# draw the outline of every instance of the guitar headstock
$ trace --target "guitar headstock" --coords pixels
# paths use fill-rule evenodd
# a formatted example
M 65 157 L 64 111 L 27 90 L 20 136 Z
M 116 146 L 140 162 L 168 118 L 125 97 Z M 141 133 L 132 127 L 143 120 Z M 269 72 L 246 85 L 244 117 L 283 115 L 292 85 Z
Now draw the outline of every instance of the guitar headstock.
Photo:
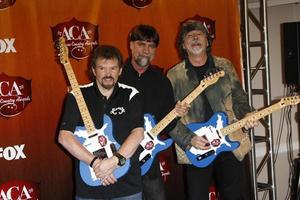
M 201 80 L 201 84 L 206 83 L 204 84 L 208 84 L 210 85 L 216 83 L 221 76 L 222 78 L 225 74 L 226 73 L 222 70 L 219 70 L 215 72 L 216 73 L 210 74 L 205 78 Z
M 64 64 L 69 63 L 68 52 L 68 48 L 65 42 L 65 38 L 64 37 L 60 37 L 58 43 L 59 54 L 58 54 L 60 61 L 60 63 L 64 65 Z
M 296 104 L 300 103 L 300 95 L 296 95 L 296 96 L 285 97 L 280 100 L 281 105 L 286 105 L 284 106 L 293 105 L 298 105 Z

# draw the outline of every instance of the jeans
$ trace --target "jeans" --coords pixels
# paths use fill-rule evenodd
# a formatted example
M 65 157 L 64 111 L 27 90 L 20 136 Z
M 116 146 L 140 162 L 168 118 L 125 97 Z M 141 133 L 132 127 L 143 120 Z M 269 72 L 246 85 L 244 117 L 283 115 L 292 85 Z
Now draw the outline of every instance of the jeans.
M 111 198 L 99 199 L 85 198 L 77 197 L 76 195 L 75 200 L 142 200 L 142 193 L 140 192 L 132 195 L 121 197 Z

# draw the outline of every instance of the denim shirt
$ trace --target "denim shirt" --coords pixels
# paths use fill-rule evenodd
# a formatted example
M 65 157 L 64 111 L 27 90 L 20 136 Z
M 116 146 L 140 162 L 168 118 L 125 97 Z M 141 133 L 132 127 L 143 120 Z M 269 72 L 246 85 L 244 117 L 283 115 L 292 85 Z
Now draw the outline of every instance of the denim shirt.
M 234 67 L 232 63 L 227 59 L 210 55 L 208 55 L 210 69 L 216 68 L 224 70 L 225 74 L 224 77 L 222 77 L 215 83 L 207 87 L 202 93 L 205 93 L 208 101 L 212 108 L 213 112 L 225 112 L 227 115 L 229 124 L 244 117 L 251 110 L 248 101 L 247 95 L 243 89 L 240 82 Z M 176 148 L 177 158 L 179 163 L 190 163 L 185 155 L 184 151 L 190 148 L 190 141 L 195 134 L 184 126 L 187 124 L 194 122 L 205 122 L 203 102 L 203 98 L 200 94 L 191 104 L 189 112 L 178 121 L 176 127 L 169 133 L 176 143 Z M 185 60 L 170 69 L 167 74 L 167 76 L 170 80 L 174 91 L 175 101 L 182 100 L 200 84 L 199 80 L 193 67 L 187 65 Z

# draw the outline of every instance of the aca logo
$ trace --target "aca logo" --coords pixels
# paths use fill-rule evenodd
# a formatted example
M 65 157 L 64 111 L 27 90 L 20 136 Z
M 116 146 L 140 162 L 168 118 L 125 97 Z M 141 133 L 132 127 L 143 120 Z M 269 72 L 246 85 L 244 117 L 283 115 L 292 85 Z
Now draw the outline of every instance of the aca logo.
M 16 1 L 17 0 L 0 0 L 0 10 L 3 9 L 7 8 L 13 5 Z
M 51 28 L 52 30 L 52 38 L 54 42 L 58 41 L 59 37 L 64 37 L 66 41 L 66 44 L 69 50 L 69 56 L 75 59 L 80 60 L 78 59 L 83 59 L 89 56 L 94 46 L 98 45 L 98 26 L 96 26 L 90 23 L 86 22 L 81 22 L 74 18 L 70 20 L 71 21 L 61 23 L 56 25 L 56 26 Z
M 22 145 L 17 145 L 5 147 L 0 147 L 0 158 L 2 158 L 2 157 L 6 160 L 10 160 L 8 161 L 22 159 L 26 158 L 25 153 L 24 155 L 24 150 L 25 144 L 20 144 Z
M 166 154 L 160 154 L 158 158 L 159 160 L 160 171 L 164 181 L 165 183 L 167 180 L 167 175 L 168 177 L 171 173 L 171 169 L 169 161 L 169 157 L 166 156 Z
M 218 200 L 218 197 L 216 189 L 217 188 L 213 185 L 212 184 L 209 188 L 209 200 Z
M 4 39 L 0 39 L 0 53 L 15 53 L 17 52 L 14 46 L 15 38 L 11 38 L 11 39 L 6 38 Z
M 38 200 L 40 195 L 40 191 L 38 186 L 39 185 L 33 182 L 22 180 L 14 180 L 1 184 L 0 187 L 0 200 Z
M 1 73 L 0 76 L 0 116 L 7 117 L 7 118 L 15 116 L 21 113 L 25 108 L 31 101 L 32 100 L 31 95 L 31 80 L 27 80 L 21 77 L 10 77 L 3 73 Z

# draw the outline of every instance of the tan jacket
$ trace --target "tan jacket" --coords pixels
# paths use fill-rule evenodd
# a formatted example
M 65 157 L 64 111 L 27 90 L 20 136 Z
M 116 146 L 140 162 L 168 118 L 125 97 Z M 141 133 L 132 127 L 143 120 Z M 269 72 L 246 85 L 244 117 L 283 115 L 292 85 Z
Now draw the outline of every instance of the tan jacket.
M 224 58 L 213 56 L 208 56 L 209 62 L 209 69 L 219 68 L 225 70 L 225 76 L 220 78 L 218 82 L 208 87 L 204 92 L 213 111 L 214 112 L 225 112 L 228 116 L 228 120 L 229 124 L 238 119 L 240 119 L 251 110 L 249 106 L 247 96 L 241 85 L 234 67 L 230 61 Z M 203 98 L 199 95 L 191 104 L 190 110 L 186 116 L 182 117 L 170 134 L 176 143 L 176 148 L 177 158 L 179 163 L 190 163 L 184 152 L 189 148 L 191 139 L 195 134 L 185 127 L 185 125 L 194 122 L 204 122 L 203 110 Z M 181 100 L 199 85 L 199 81 L 196 73 L 193 67 L 188 66 L 185 61 L 183 61 L 176 65 L 168 71 L 167 76 L 170 80 L 172 84 L 175 98 L 175 101 Z

